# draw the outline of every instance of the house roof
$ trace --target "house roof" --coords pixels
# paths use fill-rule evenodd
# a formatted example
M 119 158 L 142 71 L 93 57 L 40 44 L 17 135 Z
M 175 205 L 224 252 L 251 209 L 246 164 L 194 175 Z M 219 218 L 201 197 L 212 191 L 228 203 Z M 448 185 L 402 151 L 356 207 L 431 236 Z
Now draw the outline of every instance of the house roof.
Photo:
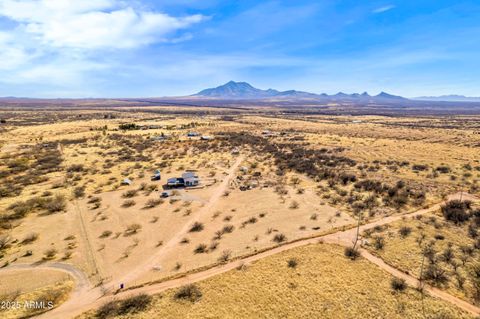
M 182 174 L 182 178 L 187 179 L 193 178 L 197 178 L 199 177 L 195 174 L 197 173 L 191 172 L 186 172 Z

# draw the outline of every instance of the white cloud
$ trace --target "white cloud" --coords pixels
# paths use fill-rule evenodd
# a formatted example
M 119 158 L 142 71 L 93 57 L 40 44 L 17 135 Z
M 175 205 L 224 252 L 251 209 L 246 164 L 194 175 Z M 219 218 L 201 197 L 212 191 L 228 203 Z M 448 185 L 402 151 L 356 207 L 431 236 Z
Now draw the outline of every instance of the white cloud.
M 187 28 L 205 19 L 202 15 L 191 15 L 184 17 L 174 17 L 164 13 L 154 12 L 127 6 L 123 2 L 115 0 L 84 0 L 80 1 L 62 0 L 1 0 L 0 5 L 0 16 L 4 16 L 18 23 L 17 31 L 29 35 L 44 45 L 59 48 L 90 49 L 122 49 L 133 48 L 158 42 L 168 41 L 168 36 L 179 30 Z
M 187 29 L 206 18 L 201 15 L 192 15 L 177 17 L 161 12 L 155 12 L 140 6 L 138 1 L 104 0 L 0 0 L 0 18 L 5 17 L 15 23 L 4 24 L 8 26 L 0 30 L 0 86 L 13 88 L 33 85 L 38 91 L 19 94 L 23 95 L 34 94 L 44 96 L 48 94 L 40 89 L 46 87 L 53 92 L 63 92 L 62 95 L 67 95 L 68 90 L 81 97 L 78 88 L 95 88 L 102 82 L 102 77 L 96 75 L 103 72 L 118 73 L 123 66 L 116 65 L 115 58 L 124 54 L 136 54 L 122 49 L 133 49 L 161 42 L 173 42 L 186 41 L 193 36 Z
M 0 31 L 0 70 L 10 70 L 14 69 L 30 60 L 31 56 L 25 49 L 20 46 L 12 45 L 15 38 L 12 34 L 5 32 Z
M 393 5 L 387 5 L 385 6 L 384 6 L 377 8 L 372 11 L 375 14 L 382 13 L 393 9 L 397 6 Z

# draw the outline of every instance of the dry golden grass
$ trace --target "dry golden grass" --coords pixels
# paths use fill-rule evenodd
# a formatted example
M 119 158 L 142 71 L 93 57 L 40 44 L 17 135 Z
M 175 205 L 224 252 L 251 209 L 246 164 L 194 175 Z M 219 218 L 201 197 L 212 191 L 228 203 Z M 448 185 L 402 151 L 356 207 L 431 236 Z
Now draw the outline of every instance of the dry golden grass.
M 151 306 L 144 312 L 121 317 L 123 318 L 320 318 L 424 318 L 420 293 L 411 288 L 399 293 L 393 293 L 390 284 L 391 276 L 362 258 L 352 261 L 343 256 L 343 248 L 325 244 L 319 244 L 294 249 L 259 261 L 251 265 L 247 265 L 241 270 L 236 270 L 196 283 L 202 294 L 200 300 L 193 303 L 189 301 L 174 299 L 177 288 L 155 296 Z M 425 313 L 428 318 L 472 318 L 467 314 L 445 302 L 425 296 Z M 288 266 L 288 261 L 293 259 L 297 260 L 297 265 L 294 269 Z M 95 310 L 80 316 L 83 318 L 94 318 Z
M 0 309 L 0 317 L 4 319 L 25 318 L 40 314 L 59 306 L 68 299 L 68 297 L 74 286 L 73 281 L 58 282 L 60 283 L 45 286 L 31 291 L 15 293 L 15 292 L 0 296 L 0 300 L 3 308 L 3 302 L 9 302 L 9 304 L 5 304 L 5 308 Z

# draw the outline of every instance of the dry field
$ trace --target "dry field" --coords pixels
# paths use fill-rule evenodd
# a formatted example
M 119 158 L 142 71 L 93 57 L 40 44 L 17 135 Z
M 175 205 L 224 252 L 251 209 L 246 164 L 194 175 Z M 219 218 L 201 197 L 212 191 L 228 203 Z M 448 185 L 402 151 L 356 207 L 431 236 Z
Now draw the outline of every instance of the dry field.
M 423 318 L 430 318 L 470 318 L 470 316 L 447 303 L 425 296 L 424 301 L 424 314 L 422 308 L 422 296 L 417 290 L 409 288 L 400 292 L 394 292 L 391 287 L 391 276 L 362 258 L 352 262 L 344 257 L 342 248 L 326 244 L 318 244 L 298 248 L 272 256 L 243 267 L 195 284 L 192 289 L 179 288 L 155 295 L 151 301 L 137 304 L 128 308 L 108 305 L 85 314 L 79 318 L 106 318 L 110 316 L 117 318 L 276 318 Z
M 0 125 L 0 265 L 0 275 L 10 293 L 17 290 L 16 281 L 2 272 L 16 265 L 60 263 L 70 265 L 85 275 L 92 286 L 99 286 L 106 293 L 116 290 L 121 282 L 130 287 L 157 282 L 303 238 L 313 237 L 354 226 L 360 214 L 363 222 L 417 210 L 442 200 L 446 195 L 462 190 L 479 195 L 480 151 L 478 143 L 478 123 L 471 118 L 403 118 L 372 116 L 306 116 L 263 113 L 259 111 L 232 111 L 216 108 L 169 107 L 115 108 L 94 109 L 0 111 L 0 118 L 7 120 Z M 374 252 L 399 269 L 415 273 L 418 267 L 416 250 L 413 258 L 402 256 L 408 249 L 394 236 L 385 240 L 386 249 Z M 202 187 L 175 189 L 167 199 L 159 197 L 168 178 L 179 177 L 184 171 L 195 171 L 202 181 Z M 471 244 L 473 240 L 460 238 L 454 224 L 444 223 L 444 243 L 452 242 L 456 245 Z M 27 276 L 24 284 L 32 291 L 52 285 L 48 283 L 36 284 L 35 277 Z M 446 290 L 467 300 L 472 300 L 467 280 L 465 293 L 453 288 Z M 151 181 L 150 177 L 157 168 L 162 175 L 161 181 Z M 400 299 L 406 304 L 414 292 L 409 290 Z M 187 137 L 189 131 L 214 138 Z M 362 300 L 353 314 L 366 306 Z M 126 177 L 132 181 L 131 185 L 121 185 Z M 389 245 L 402 247 L 398 250 L 388 250 Z M 343 312 L 348 317 L 348 309 L 331 308 Z M 65 285 L 71 285 L 71 279 L 64 278 Z M 270 270 L 280 271 L 283 265 Z

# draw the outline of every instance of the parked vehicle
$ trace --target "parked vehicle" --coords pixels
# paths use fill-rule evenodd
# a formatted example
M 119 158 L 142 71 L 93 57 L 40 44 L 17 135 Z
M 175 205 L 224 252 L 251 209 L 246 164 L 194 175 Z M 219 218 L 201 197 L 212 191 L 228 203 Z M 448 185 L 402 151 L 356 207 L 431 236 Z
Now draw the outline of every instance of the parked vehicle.
M 153 173 L 155 174 L 151 176 L 151 181 L 156 181 L 161 179 L 161 174 L 159 170 L 157 170 Z

